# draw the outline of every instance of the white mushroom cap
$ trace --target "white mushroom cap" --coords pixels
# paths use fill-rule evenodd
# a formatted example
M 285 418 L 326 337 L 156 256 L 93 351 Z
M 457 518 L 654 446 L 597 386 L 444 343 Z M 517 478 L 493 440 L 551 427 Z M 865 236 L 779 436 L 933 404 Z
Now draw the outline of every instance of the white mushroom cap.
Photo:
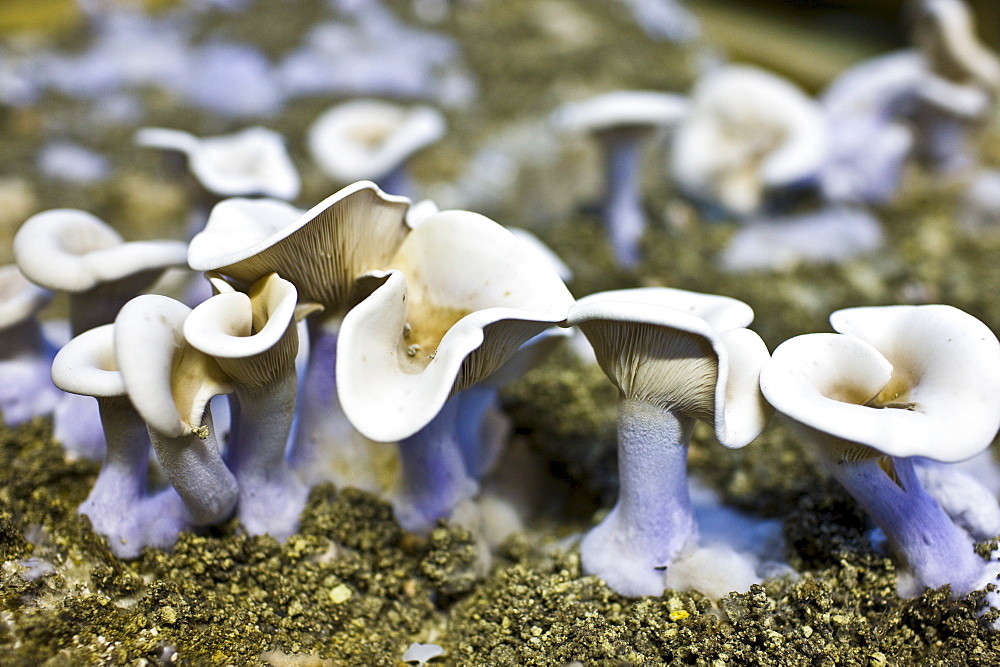
M 681 187 L 693 195 L 719 202 L 737 213 L 746 214 L 759 207 L 763 189 L 788 185 L 814 177 L 826 159 L 828 148 L 828 135 L 824 117 L 819 105 L 791 83 L 769 72 L 748 66 L 726 66 L 715 70 L 698 82 L 691 96 L 690 110 L 676 129 L 672 150 L 671 171 Z
M 183 335 L 183 323 L 192 310 L 176 300 L 160 295 L 142 295 L 131 300 L 120 311 L 115 321 L 115 354 L 130 398 L 136 409 L 151 428 L 168 437 L 178 437 L 192 433 L 200 427 L 209 401 L 213 396 L 232 392 L 233 388 L 215 360 L 187 343 Z
M 274 271 L 295 285 L 301 299 L 321 303 L 332 314 L 345 304 L 349 291 L 357 275 L 383 267 L 410 230 L 404 221 L 410 199 L 386 194 L 370 181 L 359 181 L 340 190 L 304 213 L 283 202 L 273 200 L 227 199 L 214 206 L 204 230 L 193 238 L 188 249 L 188 262 L 193 269 L 201 271 L 215 270 L 249 284 Z
M 0 330 L 6 329 L 34 317 L 51 299 L 51 293 L 31 282 L 23 275 L 16 265 L 5 265 L 0 268 Z
M 313 158 L 326 173 L 337 181 L 345 183 L 363 179 L 379 180 L 400 166 L 412 155 L 421 149 L 439 140 L 444 134 L 446 127 L 443 114 L 429 106 L 405 107 L 373 99 L 363 99 L 345 103 L 329 109 L 315 120 L 308 133 L 308 148 Z
M 139 145 L 183 152 L 188 156 L 190 170 L 205 188 L 220 196 L 261 195 L 283 199 L 294 199 L 300 192 L 300 178 L 287 152 L 283 136 L 265 127 L 253 126 L 232 134 L 201 139 L 183 131 L 157 127 L 141 128 L 136 135 L 136 141 Z
M 522 343 L 564 318 L 573 298 L 547 262 L 519 254 L 520 242 L 509 231 L 485 217 L 465 211 L 444 211 L 426 220 L 408 236 L 388 266 L 394 270 L 367 274 L 367 281 L 378 284 L 370 295 L 346 313 L 338 337 L 337 384 L 344 413 L 360 432 L 374 441 L 392 442 L 411 436 L 430 422 L 450 396 L 488 376 L 514 354 Z
M 293 368 L 297 347 L 297 332 L 295 327 L 297 295 L 294 285 L 273 273 L 255 282 L 249 294 L 233 291 L 217 294 L 196 307 L 185 320 L 183 329 L 185 338 L 193 347 L 215 358 L 223 370 L 236 381 L 249 386 L 262 386 Z
M 29 280 L 49 289 L 70 292 L 83 292 L 103 284 L 130 278 L 130 288 L 140 291 L 151 283 L 162 269 L 184 264 L 188 245 L 179 241 L 139 241 L 126 243 L 112 228 L 92 214 L 76 209 L 54 209 L 31 216 L 20 228 L 14 238 L 14 252 L 19 268 Z M 148 282 L 140 286 L 134 284 L 135 276 L 141 273 L 148 273 Z
M 1000 426 L 1000 404 L 995 400 L 1000 390 L 1000 344 L 990 330 L 976 318 L 948 305 L 855 308 L 834 312 L 830 322 L 841 334 L 810 334 L 793 338 L 779 346 L 761 373 L 761 388 L 768 401 L 782 414 L 825 438 L 867 447 L 893 457 L 921 456 L 945 462 L 963 461 L 988 447 Z
M 578 326 L 591 341 L 599 364 L 625 397 L 639 398 L 712 424 L 719 442 L 730 448 L 743 447 L 758 436 L 771 413 L 758 391 L 759 370 L 768 358 L 766 346 L 756 333 L 744 328 L 753 318 L 752 310 L 747 304 L 731 298 L 668 288 L 643 288 L 597 293 L 580 299 L 570 310 L 565 326 Z
M 559 131 L 581 131 L 598 132 L 617 129 L 647 127 L 669 127 L 681 119 L 688 107 L 687 97 L 675 94 L 652 91 L 616 91 L 599 95 L 583 101 L 567 103 L 558 108 L 552 117 L 552 123 Z
M 97 397 L 111 397 L 124 396 L 126 392 L 124 381 L 117 364 L 114 353 L 114 324 L 107 324 L 86 331 L 76 336 L 60 349 L 53 360 L 51 369 L 53 382 L 64 391 L 75 394 Z

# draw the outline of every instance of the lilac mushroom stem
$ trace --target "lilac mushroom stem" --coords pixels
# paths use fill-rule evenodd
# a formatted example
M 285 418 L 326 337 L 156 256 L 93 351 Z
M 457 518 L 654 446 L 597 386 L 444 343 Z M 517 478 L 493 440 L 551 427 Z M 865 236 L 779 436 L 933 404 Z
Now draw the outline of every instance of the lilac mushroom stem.
M 662 591 L 664 571 L 686 545 L 698 536 L 687 484 L 687 452 L 695 420 L 664 409 L 643 400 L 623 397 L 619 402 L 618 462 L 620 483 L 618 500 L 604 520 L 588 533 L 581 544 L 584 571 L 600 572 L 610 586 L 623 595 L 638 596 L 649 594 L 658 587 Z
M 622 128 L 603 132 L 600 136 L 605 154 L 605 184 L 606 190 L 602 211 L 615 258 L 619 265 L 626 268 L 635 267 L 641 259 L 639 245 L 647 226 L 647 219 L 642 206 L 641 179 L 642 143 L 649 131 L 644 128 Z
M 413 532 L 426 533 L 442 518 L 448 517 L 459 503 L 475 496 L 479 487 L 466 469 L 456 427 L 458 401 L 453 397 L 447 401 L 436 416 L 425 426 L 414 434 L 400 441 L 398 446 L 402 470 L 402 480 L 396 504 L 397 519 L 404 528 Z
M 904 560 L 921 586 L 937 588 L 950 583 L 955 594 L 965 594 L 977 588 L 983 576 L 985 563 L 976 553 L 971 539 L 966 532 L 956 525 L 934 498 L 925 491 L 918 481 L 911 458 L 893 458 L 892 462 L 899 484 L 892 480 L 875 458 L 837 463 L 827 455 L 827 463 L 835 478 L 844 486 L 884 532 L 897 555 Z
M 309 489 L 298 479 L 285 458 L 286 446 L 295 412 L 297 381 L 295 373 L 287 373 L 260 387 L 252 387 L 236 384 L 235 394 L 236 400 L 231 402 L 233 413 L 233 429 L 226 459 L 240 489 L 239 510 L 240 519 L 250 534 L 268 533 L 280 540 L 286 539 L 295 529 Z
M 196 526 L 216 525 L 228 519 L 236 506 L 238 489 L 235 479 L 224 463 L 215 435 L 210 408 L 206 407 L 201 427 L 198 431 L 175 437 L 168 436 L 150 427 L 149 432 L 153 447 L 164 474 L 184 502 L 187 515 L 191 523 Z

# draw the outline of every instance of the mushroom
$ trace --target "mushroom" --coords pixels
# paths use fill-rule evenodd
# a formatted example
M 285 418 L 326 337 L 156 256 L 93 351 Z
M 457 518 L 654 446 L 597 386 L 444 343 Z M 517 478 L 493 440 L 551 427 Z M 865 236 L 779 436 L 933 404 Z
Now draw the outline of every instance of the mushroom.
M 819 100 L 829 127 L 830 147 L 828 157 L 821 171 L 820 182 L 824 197 L 829 201 L 856 203 L 884 203 L 890 201 L 899 189 L 906 161 L 911 157 L 916 140 L 916 129 L 907 118 L 912 108 L 915 91 L 926 72 L 925 60 L 916 50 L 906 49 L 867 60 L 845 71 L 821 93 Z
M 745 327 L 753 318 L 751 307 L 735 299 L 668 288 L 642 288 L 598 293 L 582 298 L 572 307 L 563 326 L 579 326 L 593 346 L 598 363 L 619 390 L 618 425 L 619 497 L 613 509 L 581 541 L 581 559 L 584 572 L 602 577 L 610 587 L 625 596 L 661 595 L 666 570 L 685 548 L 693 545 L 697 532 L 689 495 L 686 471 L 687 450 L 696 419 L 713 425 L 717 441 L 730 448 L 741 448 L 758 436 L 770 415 L 758 389 L 758 373 L 769 353 L 758 335 Z
M 442 138 L 446 129 L 444 117 L 440 112 L 430 106 L 405 107 L 373 99 L 359 99 L 333 107 L 319 116 L 308 131 L 307 145 L 312 157 L 324 172 L 341 184 L 364 179 L 375 181 L 387 192 L 407 196 L 412 190 L 405 165 L 413 154 Z
M 698 81 L 692 93 L 688 111 L 677 127 L 672 147 L 671 170 L 676 181 L 689 195 L 742 217 L 758 211 L 770 191 L 806 186 L 816 179 L 827 154 L 828 136 L 823 115 L 817 103 L 788 81 L 758 68 L 732 65 L 715 69 Z
M 604 219 L 615 257 L 619 265 L 626 268 L 633 268 L 640 260 L 639 243 L 648 223 L 642 206 L 641 177 L 642 149 L 646 140 L 658 130 L 669 128 L 679 121 L 688 106 L 686 98 L 674 94 L 646 91 L 618 91 L 600 95 L 584 101 L 562 105 L 553 116 L 553 124 L 562 131 L 588 131 L 601 144 L 605 173 L 605 196 L 602 206 Z
M 918 126 L 916 156 L 938 172 L 956 173 L 972 164 L 972 155 L 970 131 L 988 119 L 1000 88 L 1000 60 L 977 39 L 970 10 L 962 0 L 919 0 L 914 3 L 912 36 L 926 63 L 926 71 L 916 91 L 920 103 L 914 114 Z
M 898 581 L 900 595 L 917 596 L 927 587 L 936 588 L 950 584 L 956 597 L 983 587 L 996 576 L 1000 563 L 987 563 L 974 553 L 972 538 L 954 522 L 920 483 L 914 469 L 914 456 L 948 463 L 964 460 L 987 448 L 1000 428 L 1000 407 L 995 398 L 1000 389 L 1000 343 L 984 324 L 967 313 L 947 305 L 851 308 L 834 312 L 829 320 L 838 334 L 806 334 L 781 343 L 759 376 L 764 396 L 801 437 L 814 445 L 825 465 L 883 531 L 908 573 Z M 997 606 L 996 593 L 990 604 Z
M 295 285 L 300 300 L 323 305 L 322 319 L 310 318 L 310 358 L 300 394 L 298 422 L 290 456 L 294 466 L 307 482 L 327 479 L 375 490 L 382 486 L 378 478 L 357 479 L 371 473 L 361 464 L 380 453 L 371 452 L 372 443 L 355 432 L 340 410 L 334 374 L 337 333 L 341 316 L 348 305 L 356 276 L 385 266 L 410 230 L 405 220 L 410 200 L 386 194 L 373 183 L 361 180 L 340 190 L 305 212 L 278 200 L 232 198 L 215 205 L 204 230 L 191 240 L 188 256 L 190 267 L 200 271 L 215 271 L 248 285 L 273 272 Z
M 51 382 L 50 367 L 55 350 L 43 335 L 40 323 L 36 315 L 50 300 L 51 294 L 27 280 L 15 265 L 0 266 L 0 411 L 7 426 L 16 426 L 38 415 L 51 414 L 62 395 Z
M 267 128 L 254 126 L 229 135 L 201 138 L 180 130 L 157 127 L 142 128 L 136 134 L 135 140 L 138 145 L 182 152 L 187 156 L 190 171 L 205 189 L 220 197 L 259 195 L 290 200 L 298 196 L 300 189 L 300 178 L 287 152 L 283 136 Z
M 273 272 L 255 282 L 247 294 L 237 291 L 221 278 L 213 278 L 212 282 L 219 293 L 196 307 L 183 322 L 184 337 L 192 347 L 212 357 L 234 385 L 236 401 L 233 406 L 234 422 L 226 454 L 226 461 L 240 488 L 237 515 L 250 534 L 269 534 L 282 541 L 295 531 L 309 490 L 296 476 L 284 457 L 295 412 L 297 385 L 295 361 L 298 346 L 297 321 L 316 308 L 297 305 L 296 287 Z
M 130 402 L 114 356 L 114 324 L 109 324 L 84 331 L 60 349 L 51 366 L 52 379 L 63 391 L 96 398 L 107 445 L 104 461 L 90 493 L 78 509 L 79 514 L 88 516 L 95 531 L 107 537 L 110 548 L 119 558 L 137 558 L 143 546 L 170 547 L 184 526 L 180 500 L 171 488 L 152 496 L 147 493 L 147 476 L 150 442 L 145 423 Z
M 115 356 L 129 399 L 146 422 L 155 453 L 165 476 L 183 500 L 190 523 L 196 526 L 214 525 L 226 520 L 236 506 L 239 491 L 236 480 L 225 464 L 214 432 L 209 401 L 215 395 L 230 393 L 233 389 L 227 377 L 213 358 L 195 349 L 183 337 L 183 324 L 192 309 L 175 300 L 161 295 L 142 295 L 131 300 L 120 311 L 115 321 Z
M 126 242 L 108 225 L 88 212 L 72 209 L 53 209 L 33 215 L 19 229 L 14 238 L 13 247 L 18 266 L 29 280 L 47 289 L 69 293 L 71 330 L 74 336 L 88 329 L 113 321 L 121 306 L 130 299 L 154 283 L 166 268 L 184 265 L 187 247 L 184 242 L 167 240 Z
M 379 442 L 398 442 L 403 480 L 395 502 L 397 518 L 408 531 L 425 532 L 475 493 L 476 485 L 464 465 L 456 429 L 457 393 L 481 381 L 502 366 L 528 339 L 563 319 L 573 298 L 547 261 L 536 255 L 519 255 L 520 241 L 503 227 L 483 216 L 465 211 L 444 211 L 427 218 L 408 235 L 383 271 L 371 271 L 358 281 L 369 294 L 345 314 L 338 338 L 336 380 L 344 413 L 362 435 Z

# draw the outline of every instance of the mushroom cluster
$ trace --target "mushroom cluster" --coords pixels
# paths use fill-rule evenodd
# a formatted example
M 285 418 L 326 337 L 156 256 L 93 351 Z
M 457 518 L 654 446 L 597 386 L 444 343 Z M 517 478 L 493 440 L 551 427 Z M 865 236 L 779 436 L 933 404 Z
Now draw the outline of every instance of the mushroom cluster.
M 260 127 L 207 139 L 165 128 L 144 128 L 135 138 L 142 145 L 183 153 L 189 169 L 215 198 L 205 226 L 189 241 L 125 241 L 112 227 L 84 210 L 52 209 L 29 217 L 13 240 L 17 266 L 0 267 L 0 410 L 9 425 L 52 413 L 55 435 L 71 452 L 103 459 L 91 491 L 77 509 L 121 558 L 138 558 L 144 548 L 171 548 L 181 532 L 232 522 L 247 533 L 286 540 L 294 534 L 311 488 L 319 482 L 368 490 L 389 501 L 403 530 L 427 537 L 440 522 L 472 518 L 513 430 L 499 406 L 498 387 L 528 370 L 573 330 L 588 341 L 595 362 L 617 391 L 618 497 L 578 540 L 581 569 L 625 597 L 659 596 L 709 544 L 699 535 L 687 470 L 689 446 L 700 421 L 725 449 L 749 446 L 777 412 L 878 525 L 900 563 L 899 595 L 948 586 L 956 597 L 982 591 L 988 608 L 1000 608 L 1000 559 L 980 557 L 974 544 L 1000 532 L 1000 503 L 948 466 L 985 451 L 1000 429 L 1000 343 L 986 324 L 951 305 L 906 305 L 843 309 L 829 317 L 835 333 L 804 334 L 785 341 L 772 354 L 754 330 L 752 306 L 733 298 L 660 286 L 604 291 L 574 298 L 567 267 L 534 237 L 469 210 L 439 210 L 434 201 L 410 202 L 406 161 L 442 136 L 446 121 L 436 109 L 360 99 L 323 112 L 308 133 L 308 149 L 321 171 L 344 187 L 306 210 L 293 204 L 302 186 L 280 135 Z M 621 269 L 640 268 L 648 215 L 642 197 L 643 150 L 652 138 L 669 139 L 668 179 L 709 216 L 727 215 L 744 223 L 722 260 L 723 268 L 773 268 L 805 259 L 833 261 L 874 248 L 882 240 L 877 222 L 861 205 L 887 201 L 898 187 L 903 163 L 915 159 L 944 174 L 965 168 L 968 137 L 991 108 L 1000 89 L 1000 62 L 975 39 L 967 10 L 959 0 L 918 0 L 913 15 L 915 50 L 889 56 L 847 74 L 816 102 L 790 82 L 757 68 L 734 65 L 707 68 L 688 96 L 656 91 L 617 91 L 561 106 L 547 118 L 562 134 L 588 133 L 602 148 L 606 195 L 601 207 L 614 260 Z M 149 290 L 173 267 L 198 273 L 205 296 L 190 305 Z M 55 292 L 68 299 L 69 340 L 56 352 L 36 317 Z

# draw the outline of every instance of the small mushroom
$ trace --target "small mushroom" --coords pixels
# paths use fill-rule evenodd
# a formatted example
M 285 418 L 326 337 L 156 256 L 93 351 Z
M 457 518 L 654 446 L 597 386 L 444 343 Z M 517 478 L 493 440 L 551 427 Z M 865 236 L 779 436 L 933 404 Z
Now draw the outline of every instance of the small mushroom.
M 247 294 L 235 291 L 227 282 L 218 278 L 211 280 L 219 293 L 196 307 L 184 321 L 184 337 L 191 346 L 215 359 L 222 371 L 230 377 L 235 388 L 233 408 L 234 422 L 226 455 L 226 461 L 240 488 L 237 515 L 250 534 L 269 534 L 282 541 L 295 531 L 309 489 L 296 476 L 284 457 L 295 412 L 297 385 L 295 360 L 298 347 L 297 321 L 310 312 L 310 306 L 298 306 L 295 286 L 272 273 L 254 283 Z
M 248 285 L 273 272 L 295 285 L 300 300 L 323 305 L 322 319 L 310 318 L 310 359 L 299 398 L 299 419 L 290 458 L 308 482 L 330 477 L 339 482 L 348 480 L 359 466 L 351 459 L 366 458 L 370 443 L 359 437 L 340 411 L 334 374 L 337 333 L 341 316 L 348 306 L 356 278 L 370 270 L 383 268 L 411 230 L 405 219 L 410 203 L 405 197 L 387 195 L 373 183 L 361 180 L 340 190 L 305 212 L 278 200 L 233 198 L 219 203 L 213 209 L 205 229 L 191 240 L 188 257 L 190 267 L 200 271 L 215 271 Z M 356 483 L 373 490 L 380 485 L 375 479 Z M 340 455 L 344 447 L 349 455 Z
M 972 132 L 989 118 L 1000 89 L 1000 58 L 983 46 L 976 36 L 973 18 L 968 6 L 961 0 L 919 0 L 913 3 L 912 22 L 912 38 L 926 62 L 926 72 L 919 82 L 916 95 L 920 102 L 913 116 L 919 128 L 915 150 L 916 157 L 938 172 L 955 174 L 973 164 Z
M 37 314 L 50 300 L 51 293 L 28 281 L 15 265 L 0 266 L 0 412 L 6 425 L 16 426 L 38 415 L 51 414 L 63 394 L 52 384 L 50 372 L 51 360 L 56 351 L 43 334 Z
M 852 308 L 832 313 L 831 324 L 840 334 L 806 334 L 781 343 L 761 373 L 761 387 L 765 397 L 796 432 L 815 447 L 827 468 L 883 530 L 910 577 L 900 577 L 900 594 L 914 596 L 926 589 L 951 584 L 953 595 L 964 595 L 995 579 L 999 565 L 982 560 L 973 550 L 973 542 L 922 486 L 914 470 L 914 456 L 948 463 L 964 460 L 987 448 L 1000 428 L 1000 406 L 995 399 L 1000 389 L 1000 342 L 981 321 L 949 305 Z M 997 607 L 996 594 L 989 603 Z
M 153 284 L 167 268 L 184 265 L 187 247 L 184 242 L 167 240 L 125 242 L 111 227 L 90 213 L 73 209 L 52 209 L 34 215 L 23 224 L 15 235 L 13 247 L 18 266 L 29 280 L 47 289 L 69 293 L 71 330 L 74 336 L 90 328 L 112 322 L 123 304 Z
M 400 523 L 411 531 L 424 532 L 475 493 L 476 486 L 465 468 L 456 431 L 456 394 L 494 373 L 527 340 L 564 318 L 572 297 L 551 266 L 537 255 L 519 255 L 520 241 L 497 223 L 468 211 L 442 211 L 425 220 L 406 237 L 384 271 L 372 271 L 361 278 L 369 294 L 345 314 L 338 339 L 336 379 L 344 414 L 364 436 L 380 442 L 399 442 L 403 481 L 395 506 Z
M 753 441 L 765 426 L 769 413 L 758 388 L 758 373 L 769 353 L 759 336 L 745 327 L 754 317 L 749 305 L 734 299 L 667 288 L 643 288 L 597 293 L 580 299 L 571 309 L 563 326 L 578 326 L 591 342 L 599 365 L 619 390 L 618 430 L 619 498 L 609 514 L 582 539 L 581 558 L 584 572 L 602 577 L 610 587 L 625 596 L 660 595 L 664 588 L 665 571 L 685 547 L 693 546 L 697 532 L 688 490 L 686 463 L 688 446 L 696 419 L 713 425 L 717 439 L 726 447 L 739 448 Z
M 590 132 L 601 145 L 604 160 L 606 193 L 602 207 L 605 222 L 616 260 L 621 267 L 633 268 L 640 260 L 639 243 L 648 223 L 642 206 L 641 178 L 642 150 L 646 141 L 658 130 L 668 129 L 678 122 L 687 109 L 687 100 L 679 95 L 649 91 L 617 91 L 600 95 L 585 101 L 566 104 L 558 109 L 553 116 L 553 124 L 562 131 Z
M 96 398 L 107 444 L 104 461 L 90 493 L 78 509 L 79 514 L 88 516 L 95 531 L 107 537 L 111 550 L 121 558 L 137 558 L 143 546 L 170 547 L 186 524 L 182 517 L 180 500 L 171 488 L 151 496 L 147 492 L 147 470 L 149 463 L 150 438 L 145 423 L 130 402 L 114 356 L 114 325 L 108 324 L 85 331 L 63 346 L 53 360 L 51 370 L 53 380 L 63 391 Z
M 377 182 L 385 192 L 408 196 L 412 190 L 405 165 L 412 155 L 442 138 L 446 129 L 444 117 L 440 112 L 430 106 L 405 107 L 374 99 L 359 99 L 333 107 L 322 114 L 315 120 L 308 133 L 308 148 L 313 158 L 323 171 L 340 184 L 364 179 Z
M 827 155 L 828 136 L 824 117 L 817 103 L 788 81 L 761 69 L 736 65 L 717 68 L 698 81 L 692 93 L 688 112 L 678 125 L 672 146 L 671 171 L 676 181 L 689 195 L 742 217 L 758 211 L 769 192 L 811 184 L 816 179 Z
M 287 152 L 283 136 L 269 129 L 255 125 L 230 135 L 202 138 L 180 130 L 156 127 L 141 128 L 135 138 L 138 145 L 182 152 L 187 156 L 190 170 L 205 189 L 220 197 L 259 195 L 290 200 L 298 196 L 300 189 L 300 178 Z
M 239 491 L 236 480 L 225 464 L 214 432 L 209 401 L 215 395 L 231 393 L 233 387 L 214 359 L 191 346 L 183 337 L 183 324 L 192 309 L 175 300 L 161 295 L 142 295 L 131 300 L 120 311 L 115 321 L 115 357 L 130 400 L 146 423 L 155 452 L 165 476 L 183 500 L 190 522 L 196 526 L 214 525 L 226 520 L 235 509 Z

